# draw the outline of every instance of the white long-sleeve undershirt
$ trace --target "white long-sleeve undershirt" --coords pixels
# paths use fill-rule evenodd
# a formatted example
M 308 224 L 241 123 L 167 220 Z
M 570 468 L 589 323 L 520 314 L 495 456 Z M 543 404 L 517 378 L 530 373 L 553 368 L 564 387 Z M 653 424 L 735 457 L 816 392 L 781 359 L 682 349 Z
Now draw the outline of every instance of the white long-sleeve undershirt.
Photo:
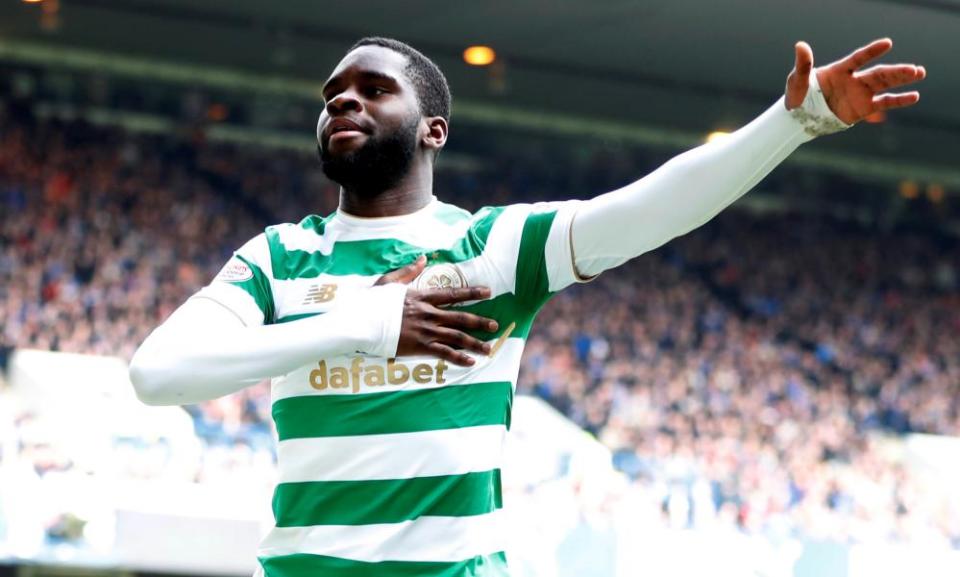
M 148 337 L 131 361 L 131 378 L 141 400 L 151 405 L 188 404 L 227 395 L 268 377 L 284 374 L 316 358 L 361 352 L 386 357 L 395 356 L 406 288 L 403 284 L 369 288 L 359 298 L 344 303 L 325 314 L 278 325 L 247 326 L 236 314 L 217 301 L 193 297 Z M 787 112 L 783 97 L 761 115 L 726 138 L 695 148 L 678 156 L 644 178 L 615 191 L 579 203 L 568 234 L 557 235 L 558 242 L 570 242 L 577 275 L 583 279 L 615 267 L 701 225 L 753 187 L 797 147 L 817 135 L 847 128 L 831 113 L 811 73 L 811 87 L 801 108 Z
M 622 188 L 585 201 L 578 209 L 571 226 L 571 241 L 577 274 L 582 277 L 589 277 L 626 262 L 704 224 L 752 188 L 798 147 L 818 134 L 834 132 L 848 127 L 833 115 L 826 103 L 812 73 L 812 82 L 803 106 L 793 112 L 786 109 L 783 97 L 757 118 L 725 138 L 705 144 L 673 158 L 651 174 Z
M 240 390 L 264 379 L 286 373 L 319 357 L 361 353 L 392 358 L 396 353 L 407 286 L 398 283 L 368 288 L 328 313 L 292 322 L 272 325 L 246 326 L 234 312 L 214 300 L 200 297 L 191 298 L 174 312 L 165 322 L 152 332 L 136 352 L 131 362 L 130 375 L 139 399 L 149 405 L 184 405 L 217 398 Z

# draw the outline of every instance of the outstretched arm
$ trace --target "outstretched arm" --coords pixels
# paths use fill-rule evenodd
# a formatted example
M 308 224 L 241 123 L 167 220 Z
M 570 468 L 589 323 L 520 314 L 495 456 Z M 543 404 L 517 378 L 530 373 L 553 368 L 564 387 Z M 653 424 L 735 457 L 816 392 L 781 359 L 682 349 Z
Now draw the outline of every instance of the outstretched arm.
M 582 277 L 590 277 L 655 248 L 702 225 L 753 187 L 801 144 L 819 135 L 843 130 L 875 112 L 915 104 L 919 99 L 919 93 L 881 94 L 884 90 L 923 79 L 927 73 L 921 65 L 879 65 L 859 72 L 863 65 L 892 48 L 892 40 L 880 39 L 829 65 L 814 70 L 812 50 L 805 42 L 797 42 L 795 67 L 788 77 L 785 95 L 759 117 L 726 138 L 709 143 L 681 154 L 641 180 L 583 203 L 578 209 L 571 225 L 570 240 L 577 272 Z

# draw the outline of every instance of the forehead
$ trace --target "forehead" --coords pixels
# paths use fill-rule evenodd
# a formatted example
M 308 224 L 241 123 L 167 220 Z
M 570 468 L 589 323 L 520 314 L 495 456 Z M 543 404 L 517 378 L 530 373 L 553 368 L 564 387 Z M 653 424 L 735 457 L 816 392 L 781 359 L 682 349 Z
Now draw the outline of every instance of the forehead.
M 356 72 L 371 72 L 389 75 L 402 83 L 407 83 L 404 71 L 407 64 L 407 57 L 390 49 L 379 46 L 362 46 L 351 51 L 340 61 L 331 74 L 328 81 Z

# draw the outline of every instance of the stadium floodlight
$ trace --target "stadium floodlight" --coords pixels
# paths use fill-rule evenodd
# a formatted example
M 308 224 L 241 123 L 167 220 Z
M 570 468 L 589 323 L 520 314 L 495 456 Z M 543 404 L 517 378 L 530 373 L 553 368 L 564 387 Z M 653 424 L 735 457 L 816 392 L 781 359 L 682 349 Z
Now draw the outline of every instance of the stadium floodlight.
M 496 59 L 496 53 L 490 46 L 476 45 L 466 48 L 463 54 L 464 61 L 468 64 L 475 66 L 486 66 L 492 64 Z

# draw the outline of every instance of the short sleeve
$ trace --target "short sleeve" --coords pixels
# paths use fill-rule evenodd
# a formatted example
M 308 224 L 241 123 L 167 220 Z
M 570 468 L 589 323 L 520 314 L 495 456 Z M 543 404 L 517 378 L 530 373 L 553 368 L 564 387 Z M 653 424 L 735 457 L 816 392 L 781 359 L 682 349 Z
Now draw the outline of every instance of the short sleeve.
M 271 324 L 275 318 L 275 304 L 272 285 L 272 270 L 269 247 L 265 234 L 262 233 L 249 241 L 234 253 L 210 284 L 199 291 L 192 298 L 205 298 L 213 300 L 232 311 L 248 326 Z

